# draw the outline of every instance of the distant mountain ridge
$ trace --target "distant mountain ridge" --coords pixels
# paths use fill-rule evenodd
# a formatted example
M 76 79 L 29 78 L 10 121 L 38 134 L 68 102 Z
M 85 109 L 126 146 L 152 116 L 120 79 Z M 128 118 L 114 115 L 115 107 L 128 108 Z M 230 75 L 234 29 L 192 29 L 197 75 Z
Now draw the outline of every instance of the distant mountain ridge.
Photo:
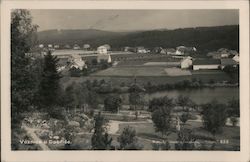
M 38 39 L 40 43 L 49 44 L 47 43 L 64 44 L 72 44 L 76 43 L 80 45 L 87 43 L 94 47 L 104 44 L 110 44 L 112 48 L 118 50 L 126 46 L 143 46 L 147 48 L 152 48 L 160 46 L 166 48 L 174 48 L 181 45 L 188 46 L 192 46 L 196 47 L 199 51 L 204 52 L 212 51 L 221 48 L 226 48 L 235 50 L 239 51 L 239 25 L 231 25 L 227 26 L 205 27 L 188 28 L 169 30 L 160 29 L 158 30 L 145 31 L 125 32 L 116 32 L 91 29 L 67 30 L 51 30 L 38 32 Z

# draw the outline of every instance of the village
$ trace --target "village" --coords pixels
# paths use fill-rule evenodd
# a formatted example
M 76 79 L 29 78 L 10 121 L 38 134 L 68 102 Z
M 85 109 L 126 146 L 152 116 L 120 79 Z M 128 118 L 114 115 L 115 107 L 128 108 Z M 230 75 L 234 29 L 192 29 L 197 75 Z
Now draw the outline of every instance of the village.
M 197 16 L 197 12 L 180 10 L 146 10 L 134 10 L 129 12 L 121 10 L 64 10 L 60 12 L 56 10 L 45 10 L 48 15 L 42 10 L 30 10 L 16 9 L 11 12 L 11 101 L 10 107 L 11 123 L 11 150 L 113 150 L 117 151 L 134 150 L 174 151 L 179 150 L 212 151 L 241 151 L 241 138 L 240 134 L 242 121 L 240 117 L 240 65 L 239 36 L 239 26 L 237 15 L 232 25 L 211 23 L 209 27 L 201 20 L 199 25 L 183 26 L 170 15 L 169 19 L 176 21 L 174 27 L 168 28 L 170 23 L 164 19 L 172 13 L 176 15 L 189 12 Z M 204 12 L 204 14 L 214 19 L 219 17 L 213 16 L 214 10 Z M 132 20 L 134 16 L 139 18 Z M 134 21 L 138 19 L 146 21 Z M 224 19 L 225 14 L 219 22 Z
M 196 48 L 181 46 L 175 48 L 168 48 L 156 47 L 153 49 L 149 49 L 142 47 L 125 47 L 118 51 L 113 51 L 110 45 L 106 44 L 100 46 L 95 49 L 91 48 L 89 44 L 85 44 L 81 47 L 75 43 L 71 49 L 69 45 L 65 45 L 61 48 L 62 45 L 51 44 L 45 45 L 41 44 L 36 46 L 36 52 L 25 54 L 34 60 L 38 58 L 43 58 L 49 53 L 58 59 L 57 71 L 62 75 L 61 82 L 62 86 L 66 89 L 66 93 L 74 93 L 78 99 L 73 99 L 62 113 L 64 117 L 54 118 L 47 118 L 45 113 L 31 113 L 23 120 L 23 127 L 30 134 L 33 139 L 42 140 L 47 142 L 31 143 L 38 149 L 52 150 L 63 149 L 92 149 L 91 139 L 95 128 L 96 116 L 101 114 L 108 121 L 105 125 L 106 133 L 110 135 L 111 142 L 108 149 L 116 149 L 176 150 L 181 149 L 208 150 L 212 149 L 219 150 L 223 149 L 234 150 L 239 150 L 239 139 L 233 137 L 238 134 L 239 122 L 239 118 L 234 115 L 226 117 L 222 134 L 218 134 L 210 133 L 202 128 L 203 118 L 201 104 L 194 102 L 192 97 L 180 95 L 175 98 L 162 97 L 146 99 L 145 95 L 152 92 L 175 89 L 184 89 L 188 88 L 193 89 L 205 87 L 238 87 L 238 81 L 231 78 L 224 70 L 228 67 L 238 68 L 239 64 L 239 55 L 237 51 L 222 48 L 212 52 L 200 56 Z M 157 128 L 156 111 L 152 110 L 153 105 L 164 104 L 165 101 L 172 106 L 170 133 L 167 137 L 168 141 L 166 141 L 164 130 Z M 120 142 L 124 131 L 133 132 L 133 142 L 121 148 Z M 93 97 L 92 102 L 82 98 L 86 92 Z M 181 130 L 190 130 L 180 135 Z M 236 101 L 226 100 L 224 104 Z M 70 86 L 72 90 L 67 92 Z M 158 133 L 162 132 L 162 136 Z
M 68 66 L 68 68 L 74 68 L 82 70 L 87 68 L 87 62 L 93 62 L 93 60 L 98 63 L 103 62 L 107 62 L 113 66 L 117 66 L 120 62 L 133 61 L 142 61 L 147 62 L 143 65 L 153 66 L 164 65 L 168 67 L 172 67 L 173 72 L 170 70 L 166 69 L 166 73 L 169 75 L 178 75 L 178 72 L 184 75 L 190 75 L 186 70 L 216 70 L 220 69 L 223 70 L 227 65 L 236 67 L 239 63 L 239 55 L 237 51 L 228 49 L 222 48 L 217 51 L 212 51 L 206 54 L 206 58 L 204 55 L 199 56 L 195 47 L 191 47 L 179 46 L 175 48 L 168 48 L 156 47 L 152 49 L 148 49 L 141 46 L 139 47 L 125 47 L 118 51 L 112 51 L 110 45 L 106 44 L 100 46 L 95 49 L 91 49 L 89 44 L 84 44 L 82 48 L 77 44 L 74 44 L 70 50 L 70 45 L 67 44 L 61 47 L 60 45 L 54 44 L 55 45 L 49 44 L 46 46 L 39 44 L 37 52 L 30 54 L 34 57 L 43 57 L 49 51 L 51 51 L 52 55 L 57 57 L 59 60 L 58 71 L 62 71 L 64 69 Z M 150 60 L 153 60 L 151 63 Z M 160 58 L 159 60 L 156 59 Z

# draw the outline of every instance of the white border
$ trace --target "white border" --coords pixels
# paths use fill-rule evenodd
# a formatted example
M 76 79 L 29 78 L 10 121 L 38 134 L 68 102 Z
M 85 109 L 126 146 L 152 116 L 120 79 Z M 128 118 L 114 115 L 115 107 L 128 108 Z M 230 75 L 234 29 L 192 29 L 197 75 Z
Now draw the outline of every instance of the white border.
M 41 1 L 3 1 L 1 5 L 1 48 L 1 95 L 1 126 L 2 140 L 1 138 L 2 153 L 1 157 L 3 161 L 12 162 L 25 162 L 44 161 L 48 162 L 61 161 L 107 161 L 111 162 L 120 161 L 128 162 L 135 161 L 139 162 L 143 161 L 148 162 L 154 161 L 158 162 L 169 161 L 233 161 L 246 161 L 250 160 L 249 155 L 249 71 L 249 6 L 248 1 L 166 1 Z M 241 127 L 240 131 L 241 145 L 241 151 L 237 152 L 231 151 L 122 151 L 124 152 L 118 151 L 11 151 L 10 144 L 10 9 L 14 8 L 35 9 L 239 9 L 240 13 L 240 77 L 240 96 L 241 116 L 240 121 Z

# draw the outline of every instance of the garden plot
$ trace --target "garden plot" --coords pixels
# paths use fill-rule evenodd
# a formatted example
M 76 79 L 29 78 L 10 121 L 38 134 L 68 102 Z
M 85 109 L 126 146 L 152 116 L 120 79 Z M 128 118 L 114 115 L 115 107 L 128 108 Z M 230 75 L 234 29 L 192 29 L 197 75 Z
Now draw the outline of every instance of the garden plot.
M 164 69 L 167 75 L 170 76 L 188 76 L 193 74 L 188 70 L 183 70 L 179 68 L 166 68 Z

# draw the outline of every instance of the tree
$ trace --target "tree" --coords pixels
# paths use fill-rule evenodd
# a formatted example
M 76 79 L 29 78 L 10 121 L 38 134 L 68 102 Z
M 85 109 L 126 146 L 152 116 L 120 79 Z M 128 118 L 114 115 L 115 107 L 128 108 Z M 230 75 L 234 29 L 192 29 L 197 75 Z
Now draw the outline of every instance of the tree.
M 188 114 L 190 113 L 182 113 L 179 118 L 180 118 L 181 121 L 184 125 L 188 120 L 190 115 Z
M 240 115 L 239 100 L 240 99 L 236 99 L 234 98 L 230 100 L 229 100 L 227 105 L 228 109 L 228 116 L 231 117 L 239 117 Z
M 43 109 L 49 112 L 50 109 L 52 109 L 52 107 L 58 105 L 60 88 L 59 82 L 60 78 L 60 74 L 57 71 L 57 64 L 58 60 L 57 57 L 51 55 L 51 52 L 48 52 L 44 59 L 44 67 L 41 80 L 39 92 L 40 102 L 40 106 L 44 108 Z
M 135 150 L 142 149 L 142 145 L 141 147 L 138 143 L 137 144 L 138 140 L 136 137 L 136 132 L 132 127 L 128 126 L 126 127 L 125 127 L 123 131 L 119 137 L 118 136 L 118 141 L 120 144 L 120 149 L 125 150 Z
M 202 106 L 202 111 L 201 111 L 203 122 L 204 128 L 210 132 L 214 135 L 219 132 L 220 132 L 223 126 L 225 125 L 227 117 L 226 108 L 227 107 L 223 104 L 218 103 L 216 100 L 215 100 L 203 105 Z
M 78 106 L 77 94 L 76 96 L 74 85 L 75 85 L 74 83 L 70 85 L 65 89 L 65 99 L 64 97 L 65 106 L 66 106 L 68 110 L 74 108 L 76 108 L 77 104 Z
M 20 112 L 26 111 L 28 107 L 30 107 L 33 100 L 34 94 L 35 94 L 33 90 L 34 86 L 32 75 L 30 72 L 30 58 L 24 55 L 29 52 L 31 48 L 35 43 L 35 37 L 38 26 L 32 24 L 32 18 L 29 11 L 25 10 L 14 10 L 11 14 L 11 109 L 12 121 L 17 120 L 15 123 L 17 124 L 20 117 Z
M 176 105 L 178 105 L 182 107 L 182 110 L 188 112 L 189 110 L 189 106 L 191 103 L 191 99 L 189 97 L 181 95 L 180 94 L 176 100 Z
M 20 9 L 11 11 L 11 131 L 11 145 L 12 149 L 18 149 L 19 137 L 21 130 L 21 121 L 23 118 L 22 112 L 26 111 L 33 106 L 35 93 L 34 88 L 38 82 L 34 82 L 34 78 L 31 72 L 32 72 L 30 64 L 31 59 L 25 55 L 27 54 L 36 42 L 36 34 L 38 26 L 33 24 L 32 23 L 32 18 L 29 11 Z
M 98 105 L 97 100 L 97 93 L 92 89 L 94 88 L 88 87 L 87 102 L 90 107 L 94 109 L 97 109 Z
M 107 132 L 107 120 L 102 116 L 100 112 L 94 117 L 95 124 L 94 125 L 94 134 L 93 134 L 91 139 L 92 145 L 92 149 L 95 150 L 106 150 L 111 149 L 111 144 L 112 140 L 111 136 L 110 138 Z
M 116 113 L 118 112 L 121 105 L 122 100 L 121 99 L 119 96 L 108 96 L 104 101 L 104 108 L 106 111 L 110 111 L 111 112 Z
M 131 105 L 136 112 L 135 115 L 136 113 L 136 119 L 138 118 L 138 114 L 137 110 L 139 105 L 142 105 L 143 100 L 142 102 L 143 97 L 142 96 L 142 92 L 145 91 L 144 89 L 139 86 L 136 82 L 136 78 L 135 81 L 135 82 L 129 89 L 129 99 L 130 107 Z
M 238 65 L 235 67 L 231 65 L 228 65 L 222 70 L 227 73 L 231 79 L 232 82 L 235 83 L 239 83 L 239 65 Z
M 157 132 L 161 132 L 163 137 L 165 135 L 166 135 L 169 130 L 171 129 L 172 119 L 172 112 L 174 104 L 173 105 L 173 100 L 166 96 L 162 98 L 159 98 L 158 100 L 159 102 L 154 106 L 155 105 L 151 105 L 154 110 L 152 114 L 152 119 L 154 123 L 155 128 Z

